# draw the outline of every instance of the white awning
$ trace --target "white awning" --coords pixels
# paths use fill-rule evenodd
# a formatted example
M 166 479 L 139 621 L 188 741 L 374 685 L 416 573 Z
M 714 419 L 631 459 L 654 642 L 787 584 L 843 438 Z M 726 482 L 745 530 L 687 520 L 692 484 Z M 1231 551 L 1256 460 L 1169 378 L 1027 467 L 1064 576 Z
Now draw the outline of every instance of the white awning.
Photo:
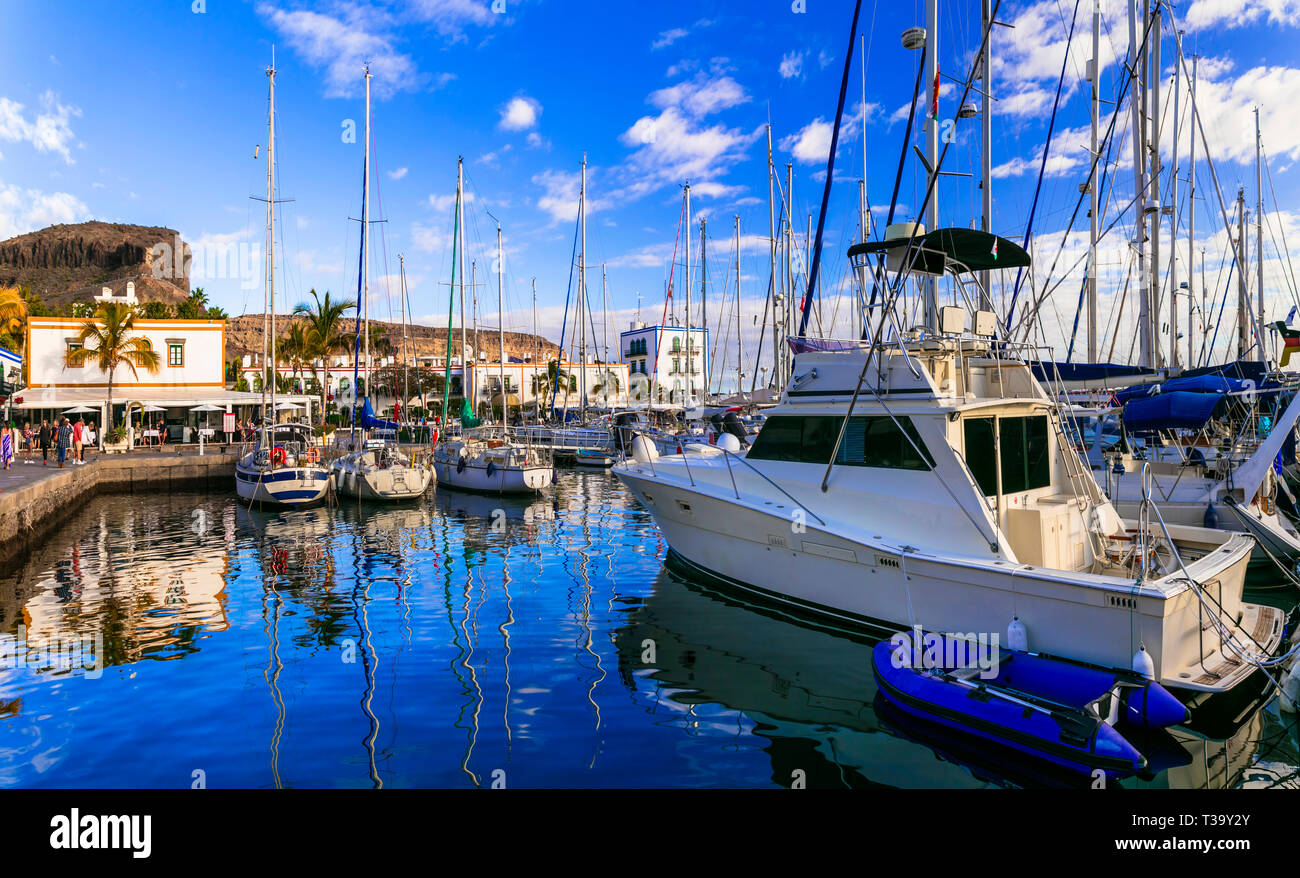
M 168 408 L 180 408 L 191 409 L 199 405 L 230 406 L 260 406 L 264 400 L 261 392 L 246 392 L 208 388 L 128 388 L 114 388 L 112 399 L 114 405 L 136 402 Z M 99 410 L 106 401 L 105 390 L 101 388 L 60 387 L 56 388 L 25 388 L 14 393 L 13 406 L 19 409 L 64 409 L 79 405 L 87 405 Z M 301 403 L 305 406 L 319 399 L 307 394 L 277 394 L 275 399 Z

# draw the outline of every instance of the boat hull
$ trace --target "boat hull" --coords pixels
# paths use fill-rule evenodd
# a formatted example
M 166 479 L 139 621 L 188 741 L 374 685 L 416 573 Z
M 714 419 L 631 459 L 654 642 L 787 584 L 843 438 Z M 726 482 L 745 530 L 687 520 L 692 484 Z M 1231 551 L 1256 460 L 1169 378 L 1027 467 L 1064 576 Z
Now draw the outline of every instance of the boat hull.
M 918 624 L 929 631 L 1003 633 L 1017 616 L 1029 631 L 1030 649 L 1109 667 L 1130 667 L 1137 637 L 1156 661 L 1156 676 L 1166 687 L 1205 692 L 1225 691 L 1251 674 L 1252 666 L 1229 662 L 1210 644 L 1201 644 L 1186 632 L 1199 632 L 1197 596 L 1188 586 L 1168 595 L 1135 593 L 1129 583 L 1081 573 L 1065 579 L 1059 572 L 1004 562 L 936 556 L 878 538 L 867 544 L 810 525 L 793 528 L 789 510 L 770 504 L 761 510 L 676 481 L 669 482 L 635 466 L 618 465 L 614 472 L 652 513 L 680 565 L 716 583 L 880 634 Z M 1267 649 L 1279 642 L 1284 615 L 1256 605 L 1238 604 L 1242 612 L 1240 625 Z M 1216 577 L 1223 595 L 1239 595 L 1249 557 L 1249 546 L 1238 536 Z M 1215 673 L 1196 671 L 1202 659 Z
M 361 468 L 341 464 L 333 468 L 337 489 L 341 495 L 374 502 L 398 502 L 418 500 L 436 480 L 432 469 L 420 467 Z
M 330 484 L 330 472 L 319 466 L 297 466 L 272 469 L 246 465 L 243 461 L 236 465 L 236 490 L 239 497 L 253 505 L 295 508 L 308 507 L 322 502 L 327 495 Z
M 450 462 L 440 462 L 435 465 L 436 476 L 440 485 L 458 490 L 498 494 L 519 494 L 540 492 L 551 485 L 553 476 L 552 467 L 546 466 L 513 467 L 509 466 L 494 466 L 490 473 L 487 466 L 467 462 L 462 468 Z

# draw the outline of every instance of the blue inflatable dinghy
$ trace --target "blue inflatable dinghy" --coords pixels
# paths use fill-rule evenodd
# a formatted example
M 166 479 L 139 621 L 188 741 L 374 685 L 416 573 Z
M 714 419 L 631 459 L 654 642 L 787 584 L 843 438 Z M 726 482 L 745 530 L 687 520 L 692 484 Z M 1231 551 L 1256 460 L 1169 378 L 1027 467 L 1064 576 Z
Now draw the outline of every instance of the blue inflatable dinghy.
M 1121 721 L 1143 728 L 1160 728 L 1188 721 L 1188 709 L 1159 684 L 1135 674 L 1026 652 L 991 648 L 953 635 L 900 635 L 876 645 L 873 652 L 874 673 L 882 696 L 907 713 L 994 741 L 1076 771 L 1090 772 L 1099 768 L 1116 777 L 1143 771 L 1147 760 L 1115 725 Z

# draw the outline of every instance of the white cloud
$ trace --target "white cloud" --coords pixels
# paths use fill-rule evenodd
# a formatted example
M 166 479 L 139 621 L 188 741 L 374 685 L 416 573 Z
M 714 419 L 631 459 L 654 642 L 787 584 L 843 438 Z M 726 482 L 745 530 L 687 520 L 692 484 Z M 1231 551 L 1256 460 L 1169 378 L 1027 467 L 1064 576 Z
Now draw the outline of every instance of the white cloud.
M 661 109 L 673 106 L 681 107 L 693 116 L 699 117 L 742 104 L 751 100 L 743 87 L 729 76 L 711 78 L 701 72 L 695 78 L 651 93 L 648 99 L 651 104 Z
M 38 190 L 0 183 L 0 240 L 42 228 L 53 224 L 81 222 L 90 218 L 90 213 L 86 204 L 73 195 L 64 192 L 46 193 Z
M 395 49 L 396 37 L 389 31 L 393 24 L 389 18 L 366 6 L 339 6 L 337 16 L 303 9 L 291 10 L 280 9 L 262 2 L 256 9 L 268 22 L 310 66 L 325 70 L 326 97 L 348 97 L 358 95 L 364 88 L 363 69 L 368 62 L 372 75 L 372 92 L 381 97 L 398 92 L 418 89 L 426 81 L 410 56 Z
M 678 183 L 688 180 L 709 181 L 715 179 L 736 163 L 744 159 L 746 149 L 763 133 L 761 128 L 748 133 L 721 125 L 700 127 L 675 107 L 667 107 L 656 117 L 642 117 L 621 135 L 621 141 L 634 150 L 627 163 L 627 170 L 631 178 L 625 194 L 634 197 L 669 183 Z
M 449 211 L 454 207 L 456 197 L 454 193 L 444 195 L 432 194 L 428 196 L 427 203 L 436 213 L 443 213 Z M 473 192 L 462 192 L 462 204 L 469 204 L 475 202 L 475 197 Z
M 535 127 L 542 112 L 542 106 L 538 101 L 525 95 L 520 95 L 513 98 L 501 107 L 498 127 L 503 130 L 510 131 L 524 131 Z
M 406 176 L 409 169 L 406 167 L 401 167 L 388 172 L 389 178 L 393 180 L 399 180 Z
M 438 253 L 450 247 L 452 242 L 451 232 L 435 225 L 416 222 L 411 225 L 411 238 L 413 246 L 417 251 L 428 253 Z
M 31 119 L 26 117 L 24 105 L 7 98 L 0 98 L 0 139 L 10 142 L 26 142 L 41 152 L 52 152 L 61 156 L 68 165 L 75 163 L 70 154 L 70 145 L 74 138 L 70 123 L 71 118 L 81 116 L 81 109 L 61 104 L 54 92 L 46 91 L 41 97 L 41 110 Z
M 804 52 L 792 52 L 784 55 L 778 69 L 780 76 L 784 79 L 794 78 L 800 76 L 802 72 L 802 65 L 804 56 Z
M 656 50 L 667 47 L 671 45 L 678 40 L 688 35 L 688 30 L 681 28 L 674 28 L 660 33 L 659 37 L 652 43 L 652 49 Z
M 1192 0 L 1181 23 L 1190 30 L 1199 31 L 1217 27 L 1233 28 L 1261 23 L 1261 19 L 1270 26 L 1295 26 L 1300 23 L 1300 0 Z

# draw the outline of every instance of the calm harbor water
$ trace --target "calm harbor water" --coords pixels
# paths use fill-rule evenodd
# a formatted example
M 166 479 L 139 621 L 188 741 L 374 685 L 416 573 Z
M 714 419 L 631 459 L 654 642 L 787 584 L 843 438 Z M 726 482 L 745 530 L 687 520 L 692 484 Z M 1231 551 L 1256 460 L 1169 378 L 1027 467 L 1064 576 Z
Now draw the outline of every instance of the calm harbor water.
M 892 716 L 875 699 L 868 641 L 720 595 L 663 570 L 666 547 L 652 520 L 610 475 L 561 471 L 553 497 L 518 502 L 439 489 L 418 505 L 250 514 L 231 496 L 106 497 L 92 501 L 19 568 L 0 578 L 0 787 L 487 787 L 756 787 L 789 786 L 801 776 L 810 787 L 970 787 L 1061 782 L 998 753 Z M 1158 748 L 1162 768 L 1151 779 L 1122 781 L 1128 787 L 1300 786 L 1296 722 L 1273 705 L 1248 706 L 1206 736 L 1178 732 Z M 87 672 L 71 643 L 103 657 L 105 667 Z M 1267 592 L 1268 602 L 1293 600 L 1287 592 Z

